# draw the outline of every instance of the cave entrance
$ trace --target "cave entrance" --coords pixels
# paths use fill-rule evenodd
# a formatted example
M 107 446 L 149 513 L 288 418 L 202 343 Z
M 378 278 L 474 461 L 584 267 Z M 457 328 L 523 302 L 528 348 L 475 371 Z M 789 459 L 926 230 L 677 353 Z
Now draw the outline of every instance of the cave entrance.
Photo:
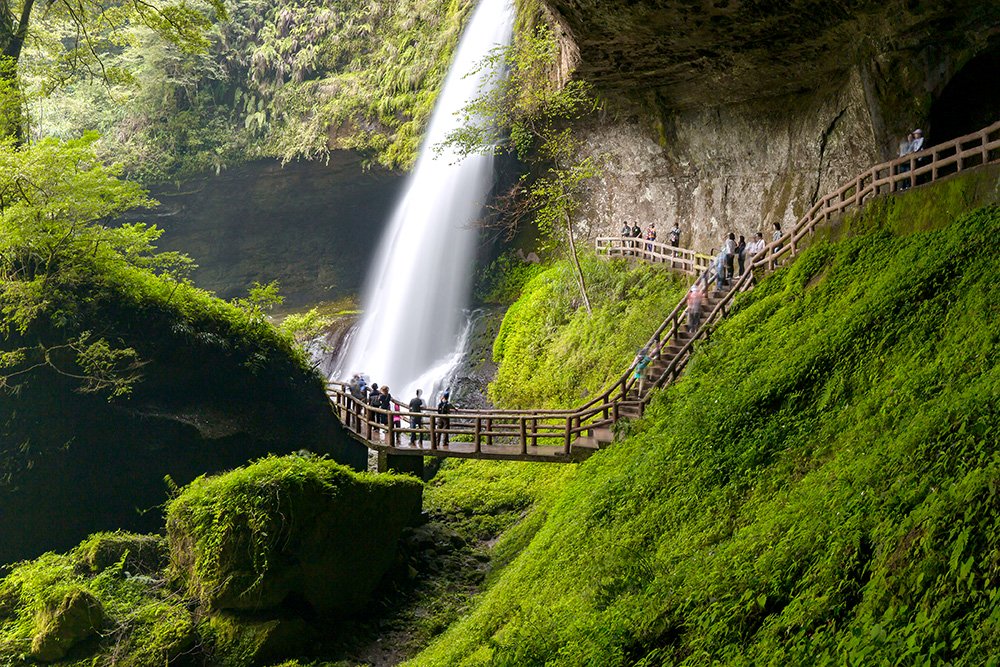
M 974 57 L 952 78 L 932 105 L 929 122 L 930 143 L 937 144 L 974 132 L 1000 119 L 1000 87 L 996 83 L 1000 68 L 1000 42 L 995 42 L 985 51 Z

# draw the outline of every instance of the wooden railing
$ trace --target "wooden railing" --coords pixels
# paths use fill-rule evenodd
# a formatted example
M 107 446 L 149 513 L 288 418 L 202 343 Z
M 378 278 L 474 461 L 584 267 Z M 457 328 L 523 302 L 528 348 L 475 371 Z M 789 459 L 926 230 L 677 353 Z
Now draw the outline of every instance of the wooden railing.
M 665 264 L 669 269 L 697 276 L 708 267 L 712 260 L 712 256 L 694 251 L 690 249 L 673 246 L 659 242 L 629 237 L 598 237 L 595 242 L 596 253 L 604 257 L 635 257 L 652 263 Z
M 871 168 L 817 202 L 790 229 L 750 259 L 748 270 L 721 294 L 693 334 L 687 331 L 687 301 L 683 298 L 666 317 L 645 345 L 656 372 L 648 373 L 641 393 L 636 378 L 637 358 L 614 384 L 583 406 L 570 410 L 456 410 L 444 416 L 431 409 L 417 414 L 394 402 L 394 410 L 374 408 L 350 394 L 347 384 L 331 381 L 328 393 L 340 419 L 347 429 L 371 448 L 401 454 L 566 462 L 580 459 L 594 450 L 574 452 L 574 439 L 615 424 L 626 410 L 640 414 L 651 398 L 650 389 L 668 384 L 678 379 L 692 353 L 696 341 L 709 339 L 714 328 L 732 309 L 736 297 L 754 286 L 759 274 L 774 270 L 776 266 L 798 255 L 817 226 L 852 208 L 858 208 L 872 197 L 936 181 L 972 167 L 1000 162 L 1000 121 L 980 131 Z M 692 266 L 700 266 L 697 281 L 703 281 L 707 290 L 715 277 L 714 265 L 706 255 L 703 266 L 694 252 L 688 251 Z M 424 437 L 424 447 L 406 446 L 411 434 Z M 656 243 L 638 239 L 610 239 L 640 243 Z M 900 165 L 909 165 L 909 170 L 899 170 Z
M 340 420 L 348 430 L 373 449 L 395 453 L 476 458 L 551 461 L 569 461 L 573 459 L 572 444 L 576 438 L 596 428 L 609 427 L 617 418 L 614 404 L 608 401 L 599 405 L 594 400 L 583 410 L 469 410 L 457 409 L 445 415 L 431 409 L 414 413 L 402 404 L 392 400 L 393 409 L 374 408 L 352 395 L 344 383 L 332 382 L 328 393 Z M 407 446 L 413 436 L 422 439 L 423 444 Z

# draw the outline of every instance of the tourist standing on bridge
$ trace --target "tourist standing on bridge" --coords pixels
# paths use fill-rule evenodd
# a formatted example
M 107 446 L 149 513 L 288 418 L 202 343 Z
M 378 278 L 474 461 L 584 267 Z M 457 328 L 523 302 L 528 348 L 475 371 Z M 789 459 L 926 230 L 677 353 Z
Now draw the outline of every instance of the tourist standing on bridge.
M 678 223 L 675 223 L 669 234 L 669 244 L 675 247 L 679 247 L 679 243 L 681 234 L 681 231 Z
M 374 407 L 378 407 L 379 403 L 381 402 L 380 391 L 379 386 L 373 382 L 371 389 L 368 394 L 367 400 L 368 404 Z
M 725 249 L 723 248 L 714 259 L 715 285 L 715 295 L 717 296 L 721 293 L 725 283 Z
M 766 244 L 762 232 L 756 232 L 756 238 L 748 245 L 746 253 L 751 259 L 755 257 L 764 250 Z
M 783 234 L 782 233 L 780 223 L 777 222 L 773 223 L 772 243 L 776 243 L 772 249 L 772 254 L 777 254 L 781 250 L 782 246 L 780 242 Z M 780 264 L 780 259 L 774 263 L 776 264 Z
M 637 222 L 633 221 L 633 225 L 631 229 L 632 237 L 635 239 L 641 239 L 642 235 L 642 231 L 640 227 Z M 632 247 L 637 250 L 642 248 L 641 241 L 632 241 Z M 638 253 L 634 253 L 632 254 L 638 255 Z
M 392 399 L 387 385 L 383 385 L 380 390 L 379 401 L 377 407 L 387 411 L 391 409 L 391 405 Z M 388 424 L 388 412 L 377 414 L 377 422 L 387 427 Z M 388 430 L 386 427 L 386 433 Z
M 421 429 L 423 425 L 423 420 L 420 414 L 424 406 L 424 402 L 422 398 L 422 390 L 417 388 L 415 397 L 411 399 L 408 406 L 411 413 L 418 413 L 410 417 L 411 429 Z M 419 440 L 421 447 L 423 444 L 424 435 L 422 431 L 410 433 L 410 444 L 413 445 L 419 434 Z
M 449 438 L 447 431 L 450 427 L 450 420 L 447 416 L 452 410 L 452 405 L 449 400 L 450 392 L 446 390 L 442 395 L 437 406 L 437 413 L 444 416 L 437 417 L 436 431 L 434 435 L 434 446 L 437 446 L 440 440 L 442 446 L 448 446 Z
M 638 393 L 640 398 L 642 396 L 647 368 L 652 361 L 650 349 L 647 345 L 638 352 L 635 362 L 635 369 L 633 375 L 633 379 L 637 380 L 638 384 Z
M 655 242 L 657 235 L 655 223 L 651 223 L 647 229 L 646 234 L 646 239 L 648 242 L 646 245 L 646 249 L 651 252 L 653 250 L 653 246 L 652 242 Z

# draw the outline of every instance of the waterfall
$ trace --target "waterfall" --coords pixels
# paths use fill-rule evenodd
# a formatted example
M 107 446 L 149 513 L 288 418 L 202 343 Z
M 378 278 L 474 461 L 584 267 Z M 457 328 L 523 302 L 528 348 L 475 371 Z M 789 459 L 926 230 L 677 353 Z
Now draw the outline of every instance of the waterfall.
M 512 0 L 482 0 L 468 21 L 439 97 L 414 170 L 384 236 L 368 276 L 362 302 L 364 314 L 336 370 L 339 380 L 361 371 L 380 384 L 387 384 L 395 397 L 407 401 L 418 386 L 424 389 L 426 399 L 433 400 L 432 391 L 445 379 L 460 358 L 468 327 L 466 314 L 477 235 L 475 225 L 493 181 L 493 155 L 474 155 L 462 158 L 449 149 L 435 150 L 449 133 L 461 126 L 459 112 L 488 86 L 495 85 L 502 72 L 476 69 L 495 47 L 510 44 L 514 14 Z

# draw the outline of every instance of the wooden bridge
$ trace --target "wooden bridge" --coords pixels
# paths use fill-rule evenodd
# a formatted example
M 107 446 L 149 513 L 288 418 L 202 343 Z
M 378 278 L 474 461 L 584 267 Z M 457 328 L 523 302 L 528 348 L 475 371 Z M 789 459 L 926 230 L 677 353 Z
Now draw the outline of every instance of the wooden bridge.
M 614 441 L 613 426 L 620 419 L 641 417 L 653 391 L 678 379 L 699 340 L 708 340 L 716 325 L 728 314 L 737 295 L 752 288 L 758 277 L 796 256 L 817 228 L 834 217 L 862 205 L 874 197 L 933 182 L 970 168 L 1000 162 L 1000 121 L 980 131 L 873 167 L 817 201 L 781 238 L 768 244 L 763 251 L 749 259 L 746 272 L 721 293 L 707 292 L 699 328 L 692 333 L 686 328 L 687 302 L 683 298 L 664 319 L 647 343 L 651 360 L 641 387 L 636 372 L 637 358 L 607 390 L 580 407 L 567 410 L 456 410 L 445 416 L 430 410 L 414 414 L 398 403 L 395 410 L 377 409 L 352 396 L 346 383 L 331 382 L 328 393 L 337 413 L 350 434 L 371 449 L 394 456 L 427 456 L 558 462 L 580 461 Z M 641 239 L 604 238 L 598 240 L 598 252 L 606 256 L 632 256 L 662 264 L 708 281 L 714 277 L 710 256 Z M 409 444 L 412 435 L 418 443 Z

